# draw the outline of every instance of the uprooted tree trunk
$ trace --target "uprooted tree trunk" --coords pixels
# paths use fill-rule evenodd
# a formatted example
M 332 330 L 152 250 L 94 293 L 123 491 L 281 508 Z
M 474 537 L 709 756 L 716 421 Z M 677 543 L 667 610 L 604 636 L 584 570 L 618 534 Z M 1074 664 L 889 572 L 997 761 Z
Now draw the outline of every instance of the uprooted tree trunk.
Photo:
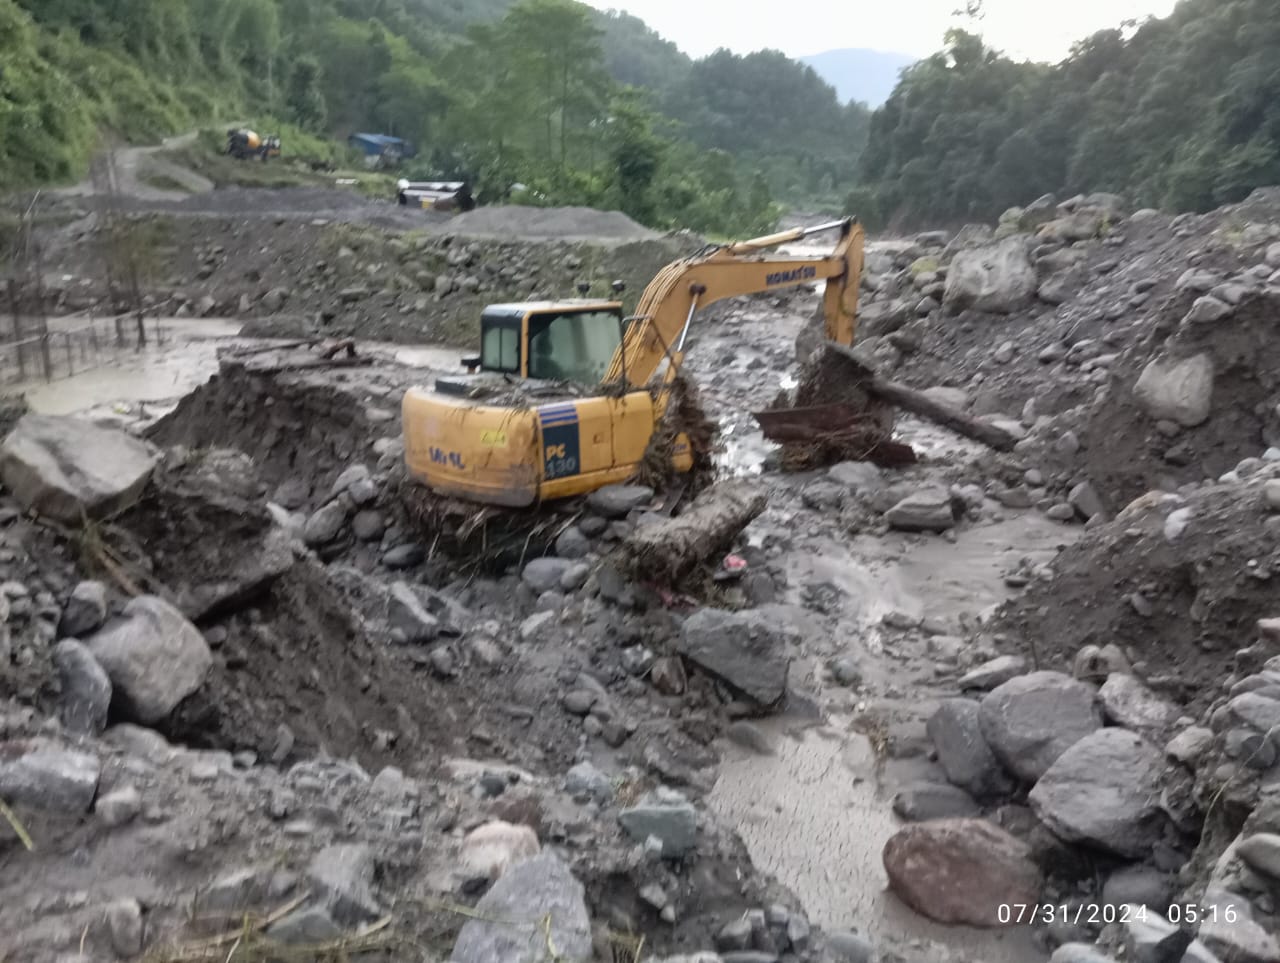
M 679 516 L 639 527 L 622 541 L 620 548 L 623 564 L 636 578 L 665 585 L 673 585 L 690 575 L 698 566 L 730 548 L 741 531 L 765 510 L 767 497 L 764 491 L 747 482 L 728 482 L 715 485 L 704 492 Z
M 880 377 L 859 358 L 853 349 L 829 340 L 825 345 L 828 350 L 845 359 L 855 374 L 855 379 L 862 389 L 874 397 L 925 418 L 962 435 L 985 444 L 999 451 L 1012 451 L 1018 438 L 999 427 L 970 416 L 919 391 Z

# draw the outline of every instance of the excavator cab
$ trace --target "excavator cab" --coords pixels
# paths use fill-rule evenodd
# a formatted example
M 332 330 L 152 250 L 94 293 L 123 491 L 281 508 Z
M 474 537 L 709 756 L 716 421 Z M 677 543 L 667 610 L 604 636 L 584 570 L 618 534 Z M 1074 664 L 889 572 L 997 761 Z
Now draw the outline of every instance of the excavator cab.
M 602 382 L 622 341 L 623 326 L 622 305 L 617 302 L 579 300 L 575 301 L 518 303 L 490 305 L 481 314 L 481 354 L 463 359 L 470 387 L 514 379 L 553 382 L 568 382 L 588 389 Z M 443 379 L 445 383 L 458 384 L 456 379 Z M 441 391 L 458 393 L 442 386 Z

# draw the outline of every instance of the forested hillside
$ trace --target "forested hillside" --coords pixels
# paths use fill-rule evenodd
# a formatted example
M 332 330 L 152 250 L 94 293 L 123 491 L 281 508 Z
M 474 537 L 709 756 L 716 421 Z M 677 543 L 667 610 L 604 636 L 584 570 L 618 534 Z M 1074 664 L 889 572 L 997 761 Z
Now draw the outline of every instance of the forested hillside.
M 338 141 L 362 128 L 400 135 L 420 146 L 414 175 L 471 178 L 488 201 L 519 181 L 546 202 L 613 205 L 650 224 L 731 233 L 768 228 L 777 215 L 774 197 L 801 202 L 822 196 L 834 204 L 850 189 L 870 114 L 860 106 L 843 107 L 812 70 L 773 52 L 740 57 L 723 51 L 695 64 L 633 16 L 596 10 L 567 0 L 329 0 L 0 0 L 0 48 L 6 68 L 0 80 L 0 176 L 10 186 L 78 177 L 103 135 L 145 143 L 186 128 L 244 117 L 285 122 Z
M 1011 62 L 966 32 L 949 34 L 946 49 L 909 69 L 888 102 L 874 116 L 862 173 L 867 182 L 848 202 L 871 220 L 911 225 L 991 217 L 1046 192 L 1111 191 L 1124 194 L 1135 204 L 1196 211 L 1241 199 L 1257 185 L 1280 183 L 1280 4 L 1274 0 L 1183 0 L 1169 18 L 1148 21 L 1127 37 L 1118 30 L 1104 31 L 1076 45 L 1069 58 L 1058 66 Z

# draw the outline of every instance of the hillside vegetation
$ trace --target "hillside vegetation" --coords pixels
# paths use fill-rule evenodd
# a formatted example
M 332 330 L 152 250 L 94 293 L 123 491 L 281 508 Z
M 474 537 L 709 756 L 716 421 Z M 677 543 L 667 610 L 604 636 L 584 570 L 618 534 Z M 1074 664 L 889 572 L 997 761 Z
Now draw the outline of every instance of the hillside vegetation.
M 1077 44 L 1068 59 L 1056 66 L 1014 62 L 985 46 L 978 37 L 959 31 L 950 34 L 945 49 L 909 69 L 884 107 L 874 115 L 862 172 L 867 183 L 848 202 L 872 220 L 906 225 L 993 218 L 1006 208 L 1049 192 L 1113 191 L 1135 203 L 1177 210 L 1203 210 L 1242 199 L 1256 186 L 1280 183 L 1280 4 L 1273 0 L 1183 0 L 1169 18 L 1149 20 L 1127 36 L 1119 30 L 1103 31 Z
M 527 199 L 617 207 L 650 224 L 735 234 L 770 227 L 778 213 L 775 196 L 795 201 L 822 194 L 833 204 L 850 188 L 870 115 L 864 107 L 845 107 L 812 70 L 773 52 L 739 57 L 724 51 L 695 64 L 635 18 L 566 0 L 294 0 L 0 0 L 0 48 L 6 67 L 0 83 L 0 180 L 10 187 L 79 177 L 104 134 L 129 142 L 151 142 L 176 131 L 233 118 L 273 116 L 312 133 L 342 138 L 354 130 L 377 130 L 408 138 L 421 148 L 410 174 L 468 178 L 487 201 L 501 197 L 516 182 L 528 185 Z
M 872 226 L 903 227 L 990 218 L 1045 193 L 1119 191 L 1135 204 L 1196 211 L 1239 199 L 1258 185 L 1280 182 L 1280 4 L 1273 0 L 1183 0 L 1172 15 L 1085 38 L 1060 65 L 1014 62 L 964 30 L 949 33 L 943 50 L 907 69 L 883 108 L 846 103 L 812 69 L 771 50 L 741 56 L 722 50 L 694 62 L 635 17 L 564 0 L 24 0 L 0 0 L 0 187 L 72 181 L 107 137 L 149 144 L 164 135 L 239 118 L 275 118 L 290 133 L 285 146 L 339 144 L 355 129 L 394 133 L 420 146 L 410 175 L 470 179 L 484 202 L 507 199 L 517 183 L 522 202 L 614 207 L 653 227 L 740 235 L 771 228 L 783 204 L 857 213 Z

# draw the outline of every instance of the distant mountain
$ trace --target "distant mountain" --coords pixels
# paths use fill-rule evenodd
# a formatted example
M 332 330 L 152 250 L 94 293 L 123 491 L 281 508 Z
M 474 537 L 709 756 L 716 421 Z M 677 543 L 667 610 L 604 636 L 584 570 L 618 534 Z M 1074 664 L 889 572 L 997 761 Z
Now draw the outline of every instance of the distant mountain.
M 897 82 L 900 70 L 914 63 L 916 58 L 903 54 L 855 48 L 846 48 L 823 52 L 815 55 L 799 58 L 801 62 L 811 66 L 822 78 L 835 87 L 841 101 L 859 100 L 875 109 L 887 100 Z

